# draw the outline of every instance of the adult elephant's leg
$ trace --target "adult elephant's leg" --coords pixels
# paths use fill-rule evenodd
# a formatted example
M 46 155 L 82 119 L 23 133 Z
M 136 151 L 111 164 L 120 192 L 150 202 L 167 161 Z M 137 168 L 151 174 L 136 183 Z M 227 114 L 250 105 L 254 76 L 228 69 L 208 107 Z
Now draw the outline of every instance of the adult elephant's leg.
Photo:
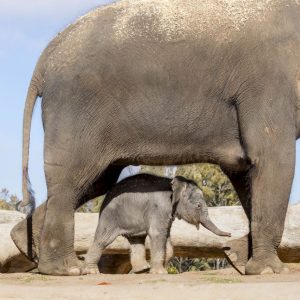
M 249 221 L 251 220 L 251 190 L 249 185 L 249 181 L 248 177 L 249 175 L 248 171 L 243 172 L 233 173 L 228 172 L 228 173 L 225 171 L 226 174 L 230 180 L 238 196 L 242 206 Z
M 249 102 L 245 101 L 241 102 L 238 108 L 241 134 L 244 145 L 252 165 L 249 174 L 249 182 L 251 190 L 251 221 L 250 225 L 252 240 L 252 256 L 246 266 L 246 274 L 260 274 L 266 271 L 272 271 L 279 274 L 284 268 L 277 254 L 277 249 L 281 241 L 288 202 L 293 178 L 295 161 L 295 125 L 292 120 L 294 119 L 293 111 L 288 109 L 289 102 L 278 93 L 277 95 L 270 95 L 266 98 L 266 103 L 260 103 L 261 106 L 259 112 L 255 107 L 255 101 Z M 272 104 L 267 102 L 272 99 Z
M 77 205 L 76 209 L 88 201 L 93 199 L 99 196 L 106 194 L 110 189 L 117 181 L 121 172 L 126 166 L 118 165 L 110 165 L 97 179 L 93 184 L 91 184 L 85 195 L 81 198 Z
M 20 251 L 24 254 L 31 260 L 38 262 L 39 258 L 39 250 L 41 234 L 45 216 L 46 212 L 46 202 L 37 208 L 34 212 L 32 216 L 27 219 L 21 221 L 15 225 L 11 232 L 11 236 L 14 242 Z M 110 188 L 117 180 L 121 171 L 125 166 L 116 166 L 112 165 L 106 169 L 103 173 L 91 186 L 89 190 L 80 200 L 76 205 L 76 209 L 88 201 L 98 196 L 105 194 Z
M 21 252 L 31 260 L 37 263 L 38 262 L 39 252 L 40 238 L 45 215 L 46 211 L 46 203 L 44 203 L 38 207 L 31 216 L 21 221 L 14 226 L 10 233 L 13 240 L 15 244 Z
M 252 256 L 246 266 L 246 274 L 260 274 L 266 272 L 270 272 L 279 273 L 283 271 L 284 267 L 278 256 L 277 251 L 281 241 L 289 198 L 290 194 L 294 171 L 295 161 L 295 141 L 289 141 L 282 137 L 277 143 L 273 143 L 265 149 L 266 152 L 255 159 L 250 175 L 251 181 L 251 221 L 250 225 L 252 241 Z
M 100 191 L 105 192 L 109 189 L 114 182 L 110 178 L 115 179 L 121 170 L 121 167 L 111 175 L 110 169 L 101 169 L 96 163 L 87 167 L 87 174 L 84 174 L 83 170 L 69 170 L 64 168 L 62 172 L 50 172 L 47 174 L 48 192 L 48 196 L 46 212 L 40 243 L 40 254 L 38 268 L 41 273 L 57 275 L 80 275 L 84 269 L 77 257 L 74 250 L 74 212 L 80 202 L 87 197 L 81 191 L 84 191 L 90 195 L 92 194 L 91 188 L 97 179 L 92 178 L 90 174 L 95 174 L 98 172 L 102 174 L 102 178 L 106 185 L 102 184 L 100 188 L 95 186 L 96 191 L 92 189 L 95 195 Z M 79 184 L 75 179 L 73 182 L 71 174 L 82 172 L 80 179 L 90 177 L 85 181 L 85 185 Z M 106 173 L 113 177 L 105 176 Z M 78 188 L 80 185 L 80 190 Z
M 245 267 L 247 262 L 252 255 L 252 240 L 249 225 L 249 232 L 248 236 L 244 236 L 236 240 L 231 241 L 226 244 L 230 247 L 225 250 L 226 257 L 235 269 L 242 274 L 246 273 L 245 272 Z M 234 188 L 237 193 L 242 206 L 244 210 L 250 225 L 251 217 L 251 192 L 249 184 L 249 178 L 248 171 L 240 172 L 237 173 L 227 172 L 224 170 L 231 182 Z
M 74 251 L 74 213 L 76 204 L 79 200 L 79 196 L 75 191 L 75 187 L 74 183 L 68 184 L 62 180 L 59 182 L 53 182 L 54 178 L 54 174 L 45 174 L 48 178 L 47 191 L 48 189 L 48 198 L 46 206 L 46 213 L 44 221 L 40 244 L 40 254 L 38 268 L 41 273 L 55 275 L 80 275 L 81 273 L 80 263 Z M 61 179 L 63 177 L 59 176 L 57 177 Z

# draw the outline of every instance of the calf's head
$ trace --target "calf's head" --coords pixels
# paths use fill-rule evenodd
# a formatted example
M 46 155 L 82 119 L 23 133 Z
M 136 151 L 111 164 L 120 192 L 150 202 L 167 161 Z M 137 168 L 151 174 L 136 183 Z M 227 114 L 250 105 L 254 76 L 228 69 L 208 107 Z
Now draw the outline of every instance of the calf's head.
M 218 235 L 223 236 L 231 236 L 231 234 L 227 232 L 222 231 L 216 227 L 210 219 L 208 213 L 208 209 L 201 190 L 193 181 L 188 180 L 181 176 L 177 176 L 171 181 L 173 191 L 172 200 L 173 205 L 176 209 L 175 210 L 175 216 L 180 219 L 184 219 L 185 221 L 194 225 L 199 229 L 199 225 L 202 224 L 206 228 L 212 232 Z

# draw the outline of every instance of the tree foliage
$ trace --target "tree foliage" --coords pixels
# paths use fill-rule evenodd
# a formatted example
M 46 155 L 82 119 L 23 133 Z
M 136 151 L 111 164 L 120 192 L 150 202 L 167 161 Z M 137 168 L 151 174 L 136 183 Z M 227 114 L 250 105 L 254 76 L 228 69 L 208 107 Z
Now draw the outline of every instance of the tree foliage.
M 100 208 L 104 199 L 105 195 L 100 195 L 102 196 L 97 197 L 94 199 L 89 201 L 77 209 L 77 212 L 86 213 L 96 213 L 100 211 Z
M 200 188 L 203 192 L 206 201 L 209 206 L 226 206 L 239 205 L 239 200 L 237 195 L 230 181 L 226 175 L 222 171 L 218 165 L 203 163 L 202 164 L 198 164 L 178 166 L 176 174 L 195 181 Z
M 0 209 L 5 210 L 17 210 L 23 212 L 25 212 L 25 208 L 20 207 L 18 204 L 21 200 L 14 194 L 10 194 L 9 190 L 5 188 L 2 188 L 0 191 Z

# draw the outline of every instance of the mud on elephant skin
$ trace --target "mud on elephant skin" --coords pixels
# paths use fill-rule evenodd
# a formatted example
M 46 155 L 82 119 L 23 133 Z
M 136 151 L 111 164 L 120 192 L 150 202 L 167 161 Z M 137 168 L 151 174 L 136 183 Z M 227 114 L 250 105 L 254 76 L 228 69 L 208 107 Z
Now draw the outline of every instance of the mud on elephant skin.
M 29 141 L 32 112 L 38 95 L 42 97 L 43 122 L 45 134 L 44 147 L 44 162 L 48 196 L 44 225 L 41 234 L 39 269 L 43 274 L 80 274 L 82 270 L 74 252 L 74 210 L 79 204 L 106 193 L 115 183 L 122 168 L 130 164 L 164 165 L 203 162 L 218 163 L 231 178 L 250 221 L 251 235 L 250 260 L 246 267 L 247 274 L 261 274 L 266 267 L 279 274 L 284 269 L 276 253 L 282 236 L 285 216 L 295 167 L 295 141 L 300 135 L 300 97 L 299 88 L 300 60 L 300 2 L 295 0 L 253 1 L 206 0 L 190 0 L 121 1 L 94 10 L 78 20 L 53 39 L 41 55 L 34 72 L 25 105 L 23 135 L 23 198 L 25 204 L 34 200 L 28 189 L 28 174 Z M 285 177 L 285 185 L 281 184 L 281 177 Z
M 102 205 L 99 216 L 99 220 L 95 235 L 94 241 L 87 254 L 85 260 L 87 273 L 99 273 L 98 266 L 101 256 L 106 247 L 114 241 L 117 236 L 122 235 L 128 238 L 131 246 L 131 261 L 133 272 L 140 272 L 149 269 L 149 265 L 146 260 L 145 240 L 147 235 L 150 237 L 151 260 L 151 266 L 150 273 L 156 273 L 161 274 L 168 272 L 163 267 L 173 255 L 173 248 L 170 239 L 170 229 L 175 217 L 182 219 L 189 223 L 194 224 L 199 229 L 200 224 L 219 236 L 230 236 L 230 233 L 224 232 L 219 229 L 213 224 L 208 215 L 208 209 L 204 199 L 203 194 L 197 184 L 182 177 L 175 177 L 172 181 L 171 179 L 147 174 L 140 174 L 128 178 L 115 185 L 107 194 Z

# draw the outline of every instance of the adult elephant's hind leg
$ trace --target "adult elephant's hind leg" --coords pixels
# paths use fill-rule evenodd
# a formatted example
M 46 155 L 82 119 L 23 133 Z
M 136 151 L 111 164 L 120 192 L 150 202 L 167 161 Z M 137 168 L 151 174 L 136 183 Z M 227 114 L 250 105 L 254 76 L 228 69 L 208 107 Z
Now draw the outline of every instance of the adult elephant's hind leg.
M 48 197 L 46 214 L 42 231 L 40 247 L 40 255 L 38 267 L 39 271 L 44 274 L 59 275 L 81 275 L 81 265 L 74 251 L 74 216 L 75 204 L 78 199 L 74 191 L 74 187 L 70 186 L 66 186 L 62 183 L 56 183 L 58 184 L 48 186 Z
M 38 268 L 41 273 L 55 275 L 79 275 L 84 273 L 84 267 L 77 257 L 74 250 L 74 212 L 80 202 L 84 199 L 90 200 L 90 195 L 96 196 L 106 192 L 114 182 L 109 178 L 116 179 L 121 169 L 117 168 L 116 172 L 112 173 L 110 168 L 106 170 L 98 165 L 94 163 L 94 170 L 92 166 L 86 169 L 89 170 L 84 174 L 83 169 L 70 171 L 68 167 L 47 166 L 46 171 L 48 195 L 46 215 L 42 232 L 40 246 L 40 254 Z M 85 178 L 87 186 L 78 181 L 76 176 L 72 176 L 72 174 L 78 174 L 81 173 L 80 179 Z M 91 174 L 99 174 L 99 172 L 103 174 L 100 178 L 101 184 L 98 179 L 91 177 Z M 106 173 L 111 176 L 107 179 Z M 84 196 L 83 191 L 86 191 Z
M 251 106 L 255 101 L 249 105 L 246 101 L 240 105 L 239 109 L 241 132 L 247 153 L 252 165 L 249 175 L 249 181 L 251 193 L 251 220 L 250 225 L 252 240 L 252 256 L 246 266 L 246 274 L 262 274 L 268 272 L 280 273 L 285 269 L 277 254 L 277 250 L 281 241 L 286 213 L 294 171 L 295 159 L 295 129 L 292 123 L 293 117 L 292 113 L 282 109 L 283 98 L 276 100 L 270 96 L 269 99 L 273 99 L 272 112 L 270 109 L 270 104 L 263 106 L 259 112 Z M 285 108 L 288 109 L 288 101 Z

